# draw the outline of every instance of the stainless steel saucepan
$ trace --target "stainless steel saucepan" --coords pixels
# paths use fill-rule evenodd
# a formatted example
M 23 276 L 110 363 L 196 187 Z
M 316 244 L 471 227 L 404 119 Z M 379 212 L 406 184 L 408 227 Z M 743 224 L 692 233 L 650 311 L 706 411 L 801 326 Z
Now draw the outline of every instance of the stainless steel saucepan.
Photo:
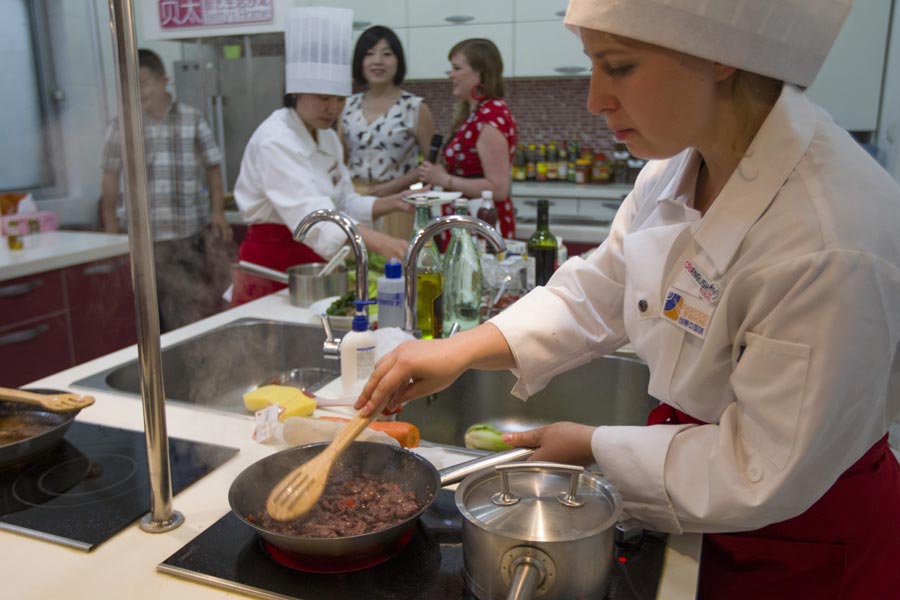
M 245 261 L 241 261 L 236 265 L 242 271 L 289 286 L 291 304 L 301 308 L 307 308 L 316 301 L 333 296 L 342 296 L 348 291 L 347 271 L 343 265 L 339 265 L 326 275 L 318 276 L 327 263 L 318 262 L 296 265 L 288 268 L 287 272 L 283 272 Z

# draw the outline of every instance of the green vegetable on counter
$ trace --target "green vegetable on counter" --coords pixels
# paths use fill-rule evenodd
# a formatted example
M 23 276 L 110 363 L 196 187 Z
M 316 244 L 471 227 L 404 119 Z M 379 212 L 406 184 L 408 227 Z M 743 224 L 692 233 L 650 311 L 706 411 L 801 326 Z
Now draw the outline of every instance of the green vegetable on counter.
M 502 440 L 502 436 L 503 432 L 490 424 L 482 423 L 472 425 L 468 428 L 465 434 L 464 439 L 465 446 L 468 448 L 491 451 L 500 451 L 510 449 L 513 447 Z
M 353 302 L 355 298 L 354 291 L 349 291 L 333 302 L 326 310 L 326 315 L 337 316 L 353 316 L 355 312 L 355 306 Z

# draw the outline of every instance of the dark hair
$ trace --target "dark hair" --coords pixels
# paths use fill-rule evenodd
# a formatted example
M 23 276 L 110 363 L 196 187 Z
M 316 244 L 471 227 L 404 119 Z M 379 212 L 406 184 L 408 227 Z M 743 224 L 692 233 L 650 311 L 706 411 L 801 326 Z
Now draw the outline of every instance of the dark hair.
M 289 93 L 283 96 L 283 107 L 288 108 L 295 109 L 299 94 Z
M 356 44 L 352 64 L 352 74 L 354 82 L 360 85 L 367 84 L 362 71 L 362 64 L 367 52 L 377 44 L 383 38 L 397 57 L 398 65 L 393 81 L 395 85 L 400 85 L 404 80 L 406 72 L 405 58 L 401 42 L 393 30 L 383 26 L 377 25 L 369 28 L 362 33 Z
M 503 63 L 501 55 L 497 47 L 491 40 L 482 38 L 470 38 L 459 42 L 452 47 L 448 54 L 448 59 L 452 60 L 453 56 L 458 53 L 462 54 L 471 68 L 479 74 L 485 99 L 496 99 L 503 98 L 505 92 L 502 75 L 503 71 Z M 468 103 L 464 100 L 460 100 L 455 107 L 452 128 L 456 129 L 461 122 L 468 116 L 470 109 Z
M 165 68 L 161 59 L 155 52 L 147 49 L 138 49 L 138 58 L 139 68 L 147 68 L 153 75 L 161 78 L 166 76 Z

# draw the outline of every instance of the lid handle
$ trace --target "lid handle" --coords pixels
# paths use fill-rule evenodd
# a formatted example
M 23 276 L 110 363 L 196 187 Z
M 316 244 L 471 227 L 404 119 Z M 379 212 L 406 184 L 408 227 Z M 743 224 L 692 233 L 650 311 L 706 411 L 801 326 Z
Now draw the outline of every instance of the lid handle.
M 532 461 L 510 463 L 496 466 L 495 470 L 500 474 L 501 491 L 492 496 L 492 502 L 499 506 L 510 506 L 519 502 L 520 497 L 510 491 L 508 477 L 509 471 L 558 471 L 571 473 L 571 477 L 568 491 L 562 492 L 557 496 L 557 500 L 563 505 L 571 507 L 582 507 L 585 502 L 576 495 L 581 475 L 584 471 L 584 467 L 550 462 Z

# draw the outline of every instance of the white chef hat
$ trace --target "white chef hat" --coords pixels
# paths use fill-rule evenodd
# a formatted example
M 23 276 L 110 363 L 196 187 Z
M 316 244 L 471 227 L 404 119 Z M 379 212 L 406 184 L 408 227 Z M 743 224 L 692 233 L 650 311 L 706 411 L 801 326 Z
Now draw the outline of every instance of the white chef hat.
M 290 9 L 285 32 L 286 75 L 286 93 L 307 93 L 346 96 L 351 95 L 351 68 L 352 10 L 332 7 L 303 7 Z
M 577 33 L 579 28 L 583 27 L 642 41 L 802 86 L 808 86 L 812 83 L 832 46 L 852 5 L 853 0 L 570 0 L 565 19 L 566 26 Z

